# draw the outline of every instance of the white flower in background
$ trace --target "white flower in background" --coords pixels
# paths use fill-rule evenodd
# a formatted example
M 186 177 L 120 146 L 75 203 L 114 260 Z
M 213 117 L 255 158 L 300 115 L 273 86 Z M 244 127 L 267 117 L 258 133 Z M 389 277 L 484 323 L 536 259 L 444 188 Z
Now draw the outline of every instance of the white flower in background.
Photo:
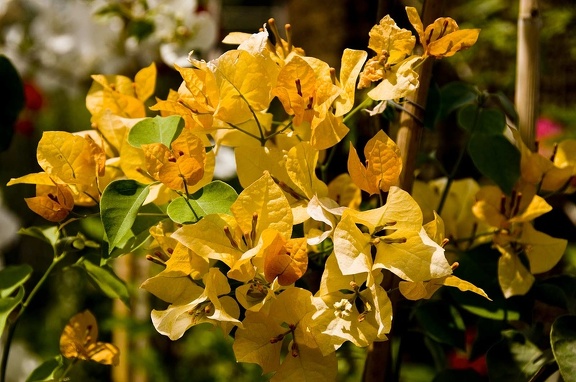
M 76 86 L 89 81 L 89 76 L 94 73 L 115 74 L 130 73 L 161 58 L 170 68 L 176 63 L 182 66 L 189 66 L 187 59 L 190 51 L 198 50 L 205 56 L 217 41 L 217 24 L 212 14 L 199 8 L 196 0 L 65 0 L 0 0 L 0 50 L 10 58 L 25 78 L 33 77 L 42 89 L 59 88 L 74 92 Z
M 187 57 L 191 51 L 198 50 L 205 52 L 215 45 L 217 38 L 217 25 L 215 20 L 209 12 L 199 11 L 197 2 L 192 0 L 171 0 L 167 1 L 152 0 L 148 1 L 153 14 L 155 28 L 154 36 L 160 41 L 160 54 L 163 61 L 169 66 L 176 64 L 186 67 L 190 65 Z

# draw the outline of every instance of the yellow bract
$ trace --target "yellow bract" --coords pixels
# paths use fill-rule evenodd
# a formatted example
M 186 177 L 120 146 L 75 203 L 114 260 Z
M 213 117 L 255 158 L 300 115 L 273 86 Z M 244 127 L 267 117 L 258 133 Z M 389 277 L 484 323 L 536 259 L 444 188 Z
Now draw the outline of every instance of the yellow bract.
M 90 311 L 86 311 L 79 313 L 72 317 L 65 327 L 60 338 L 60 352 L 65 358 L 74 359 L 91 360 L 102 364 L 118 366 L 119 362 L 119 351 L 117 347 L 109 343 L 97 341 L 98 333 L 98 328 L 96 320 L 94 316 Z
M 396 186 L 399 182 L 399 178 L 402 168 L 402 162 L 399 149 L 395 143 L 381 130 L 377 134 L 368 141 L 364 149 L 366 166 L 362 165 L 355 149 L 351 145 L 348 160 L 348 170 L 351 178 L 358 187 L 372 195 L 382 191 L 387 192 L 391 186 Z
M 474 45 L 477 40 L 480 30 L 478 29 L 468 29 L 460 30 L 457 24 L 452 18 L 446 17 L 436 19 L 433 23 L 424 28 L 421 20 L 416 9 L 412 7 L 405 7 L 409 20 L 414 27 L 419 36 L 420 42 L 424 49 L 424 53 L 423 58 L 430 56 L 437 58 L 449 57 L 462 50 Z

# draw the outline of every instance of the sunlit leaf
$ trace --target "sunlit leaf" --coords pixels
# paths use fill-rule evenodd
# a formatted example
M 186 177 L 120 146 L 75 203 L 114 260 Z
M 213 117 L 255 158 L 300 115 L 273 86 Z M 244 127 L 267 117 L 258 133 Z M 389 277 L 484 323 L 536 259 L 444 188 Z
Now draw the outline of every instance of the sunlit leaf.
M 109 251 L 119 244 L 124 236 L 129 232 L 136 218 L 138 211 L 149 192 L 149 187 L 130 180 L 118 180 L 109 184 L 104 191 L 101 199 L 100 210 L 102 222 L 106 233 L 107 239 L 110 245 Z
M 175 116 L 147 118 L 142 120 L 134 125 L 130 130 L 128 137 L 128 142 L 135 147 L 139 147 L 144 144 L 161 143 L 169 148 L 171 144 L 179 135 L 184 127 L 184 120 L 179 116 L 175 115 Z

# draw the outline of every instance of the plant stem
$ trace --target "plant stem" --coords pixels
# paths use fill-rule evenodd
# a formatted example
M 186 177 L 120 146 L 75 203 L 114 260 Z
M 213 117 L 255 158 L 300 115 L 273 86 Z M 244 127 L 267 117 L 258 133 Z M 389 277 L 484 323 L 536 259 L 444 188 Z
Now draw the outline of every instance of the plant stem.
M 446 187 L 444 187 L 440 202 L 436 212 L 440 216 L 446 201 L 448 194 L 457 172 L 467 150 L 468 142 L 476 127 L 481 108 L 482 107 L 478 106 L 475 113 L 473 122 L 470 133 L 468 133 L 466 141 L 461 147 L 456 161 L 447 179 Z
M 367 97 L 358 105 L 343 118 L 343 123 L 345 123 L 354 115 L 359 111 L 369 106 L 373 101 L 371 98 Z
M 0 366 L 0 382 L 5 382 L 8 360 L 11 345 L 19 319 L 23 314 L 33 298 L 44 283 L 54 268 L 65 256 L 66 252 L 65 251 L 62 255 L 58 256 L 55 255 L 52 262 L 26 299 L 22 304 L 19 312 L 9 325 L 8 333 L 2 355 L 2 358 Z

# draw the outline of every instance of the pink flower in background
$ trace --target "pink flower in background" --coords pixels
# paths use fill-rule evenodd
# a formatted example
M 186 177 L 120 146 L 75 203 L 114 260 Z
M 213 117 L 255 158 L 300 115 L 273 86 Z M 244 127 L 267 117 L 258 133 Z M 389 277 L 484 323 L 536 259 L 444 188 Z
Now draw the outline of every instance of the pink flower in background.
M 536 125 L 536 139 L 539 144 L 539 153 L 545 157 L 550 158 L 553 152 L 554 143 L 558 141 L 558 139 L 562 134 L 564 130 L 563 126 L 562 126 L 551 119 L 544 117 L 542 117 L 537 120 Z

